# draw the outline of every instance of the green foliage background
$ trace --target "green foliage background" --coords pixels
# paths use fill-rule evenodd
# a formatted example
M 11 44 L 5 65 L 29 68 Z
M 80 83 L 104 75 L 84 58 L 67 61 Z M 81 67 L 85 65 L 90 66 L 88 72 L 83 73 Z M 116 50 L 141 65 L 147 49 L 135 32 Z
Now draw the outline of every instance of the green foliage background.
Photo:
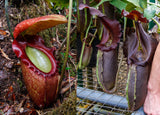
M 62 8 L 60 9 L 67 8 L 69 5 L 69 0 L 44 0 L 48 3 L 49 7 L 58 7 Z M 53 5 L 54 3 L 54 6 Z

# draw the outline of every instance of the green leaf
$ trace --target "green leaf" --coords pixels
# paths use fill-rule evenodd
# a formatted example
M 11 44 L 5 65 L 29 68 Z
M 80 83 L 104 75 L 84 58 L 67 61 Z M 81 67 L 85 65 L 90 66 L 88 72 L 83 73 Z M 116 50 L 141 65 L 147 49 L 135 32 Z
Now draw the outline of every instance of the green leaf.
M 150 30 L 155 26 L 155 22 L 153 20 L 149 22 L 149 26 L 148 30 Z
M 135 5 L 136 7 L 140 7 L 139 0 L 126 0 L 129 2 Z
M 66 67 L 66 70 L 70 70 L 71 68 L 70 67 Z
M 69 0 L 45 0 L 48 4 L 50 7 L 51 9 L 51 5 L 53 8 L 53 6 L 58 7 L 62 8 L 60 9 L 67 8 L 68 8 L 69 4 Z M 54 6 L 53 4 L 54 2 Z
M 93 7 L 97 8 L 98 7 L 105 2 L 110 1 L 112 0 L 102 0 L 95 6 Z
M 140 0 L 139 3 L 142 9 L 143 7 L 143 9 L 147 8 L 147 0 Z
M 45 54 L 41 51 L 35 48 L 31 47 L 29 47 L 27 46 L 25 50 L 28 57 L 31 61 L 37 68 L 43 72 L 47 73 L 51 71 L 52 67 L 52 65 L 50 60 L 46 54 Z
M 114 0 L 110 1 L 110 3 L 111 4 L 122 11 L 122 10 L 126 8 L 127 4 L 127 3 L 120 0 Z
M 130 3 L 128 3 L 126 7 L 126 11 L 131 12 L 133 10 L 135 10 L 136 6 L 134 4 Z
M 144 18 L 145 16 L 148 20 L 154 17 L 156 12 L 156 8 L 158 8 L 154 5 L 152 5 L 148 6 L 145 10 L 144 8 Z
M 67 57 L 72 58 L 72 56 L 70 55 Z
M 160 11 L 157 15 L 157 17 L 160 17 Z

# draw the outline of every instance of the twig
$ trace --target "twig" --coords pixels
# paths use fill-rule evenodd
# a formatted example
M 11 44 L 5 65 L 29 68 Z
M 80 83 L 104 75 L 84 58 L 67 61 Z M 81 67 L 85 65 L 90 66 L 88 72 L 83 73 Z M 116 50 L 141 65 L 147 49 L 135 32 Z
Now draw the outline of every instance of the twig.
M 71 82 L 63 88 L 61 89 L 60 94 L 64 94 L 66 92 L 73 86 L 74 82 Z
M 123 42 L 125 42 L 126 38 L 125 33 L 126 35 L 126 29 L 127 23 L 127 19 L 128 18 L 124 17 L 124 27 L 123 38 Z
M 58 28 L 56 28 L 56 43 L 57 41 L 59 45 L 62 46 L 62 44 L 59 40 L 58 33 Z
M 71 63 L 73 64 L 76 69 L 77 67 L 74 60 L 70 58 L 69 58 Z
M 67 39 L 67 38 L 66 36 L 61 45 L 60 51 L 61 50 L 65 43 Z M 70 32 L 70 36 L 72 34 L 77 27 L 76 24 Z
M 68 83 L 69 85 L 69 79 L 67 77 L 67 80 L 63 80 L 61 84 L 61 87 L 65 87 Z M 74 82 L 75 80 L 75 76 L 74 78 L 72 77 L 71 76 L 70 82 Z
M 2 54 L 2 56 L 6 58 L 7 60 L 11 60 L 5 52 L 0 48 L 0 50 Z
M 69 85 L 71 83 L 70 74 L 70 72 L 68 68 L 69 80 Z M 69 67 L 68 63 L 67 62 L 67 67 Z M 71 86 L 70 88 L 70 93 L 71 91 Z

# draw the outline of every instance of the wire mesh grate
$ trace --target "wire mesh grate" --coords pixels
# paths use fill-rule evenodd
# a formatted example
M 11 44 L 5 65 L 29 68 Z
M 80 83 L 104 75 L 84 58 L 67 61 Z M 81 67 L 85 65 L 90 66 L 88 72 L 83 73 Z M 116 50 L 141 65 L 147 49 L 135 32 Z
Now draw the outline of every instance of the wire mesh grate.
M 135 114 L 137 113 L 132 111 L 129 111 L 128 108 L 128 103 L 125 97 L 125 91 L 127 79 L 127 69 L 126 58 L 123 58 L 123 54 L 121 46 L 123 45 L 121 43 L 120 46 L 118 59 L 118 63 L 120 63 L 120 67 L 118 73 L 116 86 L 117 90 L 113 93 L 115 94 L 109 94 L 105 93 L 99 85 L 96 76 L 96 68 L 94 67 L 95 68 L 88 67 L 82 70 L 78 70 L 77 81 L 77 114 L 80 115 L 86 114 L 87 115 L 97 115 L 102 114 L 121 115 L 126 115 Z M 144 108 L 142 108 L 136 112 L 138 112 L 142 113 L 142 115 L 144 114 L 142 110 L 140 110 Z
M 131 112 L 127 110 L 127 102 L 125 98 L 124 97 L 110 94 L 107 94 L 103 92 L 89 89 L 87 88 L 77 87 L 77 97 L 79 97 L 79 99 L 77 101 L 77 109 L 79 113 L 79 114 L 90 113 L 94 114 L 111 113 L 117 113 L 115 112 L 120 113 L 128 114 Z M 110 103 L 111 102 L 113 103 Z

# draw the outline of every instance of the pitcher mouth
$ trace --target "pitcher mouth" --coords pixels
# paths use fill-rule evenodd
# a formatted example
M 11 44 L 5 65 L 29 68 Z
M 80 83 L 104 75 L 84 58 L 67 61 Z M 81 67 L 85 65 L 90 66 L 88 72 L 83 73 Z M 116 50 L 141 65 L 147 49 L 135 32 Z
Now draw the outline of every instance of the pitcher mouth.
M 44 30 L 55 26 L 61 24 L 67 23 L 67 19 L 65 16 L 56 14 L 51 14 L 53 15 L 48 15 L 40 17 L 30 19 L 22 21 L 21 23 L 17 24 L 13 33 L 14 39 L 12 46 L 13 50 L 17 56 L 17 57 L 21 59 L 21 62 L 28 66 L 31 70 L 43 76 L 51 76 L 58 72 L 57 66 L 57 62 L 54 57 L 53 52 L 56 49 L 52 48 L 48 48 L 44 45 L 44 41 L 41 37 L 37 35 L 37 33 Z M 46 70 L 43 66 L 43 64 L 48 68 Z M 40 59 L 42 60 L 46 60 L 41 63 L 39 60 L 40 60 Z M 39 57 L 38 54 L 42 56 L 42 57 Z M 42 59 L 43 56 L 44 59 Z M 35 51 L 35 55 L 34 53 Z
M 40 36 L 36 35 L 26 35 L 24 36 L 18 36 L 17 39 L 14 40 L 12 46 L 14 52 L 16 53 L 17 57 L 21 59 L 21 63 L 22 62 L 26 65 L 33 71 L 40 75 L 45 76 L 43 77 L 50 76 L 51 76 L 58 72 L 57 66 L 58 68 L 57 62 L 54 57 L 53 55 L 54 49 L 55 48 L 48 48 L 44 45 L 44 41 Z M 45 71 L 39 67 L 35 65 L 32 59 L 30 59 L 26 52 L 27 47 L 28 48 L 38 50 L 39 50 L 39 52 L 43 53 L 44 56 L 49 59 L 49 60 L 46 66 L 48 66 L 50 64 L 51 66 L 49 70 Z M 37 59 L 40 57 L 36 57 Z

